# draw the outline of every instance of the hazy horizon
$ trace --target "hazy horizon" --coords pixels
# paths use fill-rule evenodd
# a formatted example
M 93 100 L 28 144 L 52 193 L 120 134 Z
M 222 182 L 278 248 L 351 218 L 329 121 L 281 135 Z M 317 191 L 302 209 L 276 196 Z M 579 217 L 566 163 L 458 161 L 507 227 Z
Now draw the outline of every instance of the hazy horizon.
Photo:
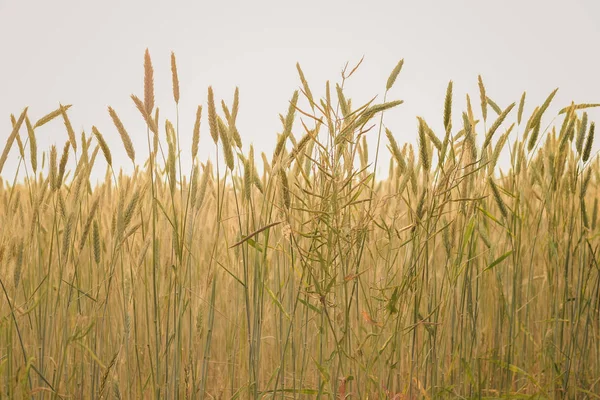
M 600 102 L 600 80 L 598 74 L 600 27 L 592 18 L 600 14 L 600 3 L 592 1 L 573 1 L 567 6 L 559 1 L 505 2 L 501 6 L 467 0 L 458 2 L 417 3 L 407 2 L 375 2 L 366 7 L 360 2 L 339 2 L 290 4 L 270 1 L 250 5 L 243 2 L 204 4 L 187 2 L 173 3 L 120 2 L 86 3 L 71 1 L 46 3 L 0 1 L 0 42 L 7 61 L 0 65 L 1 108 L 3 124 L 0 140 L 10 135 L 10 113 L 17 115 L 28 105 L 30 118 L 34 121 L 62 104 L 72 104 L 69 114 L 79 139 L 82 129 L 91 134 L 91 125 L 97 126 L 110 144 L 115 169 L 133 170 L 106 109 L 110 105 L 116 110 L 132 138 L 139 165 L 147 158 L 145 125 L 129 95 L 143 96 L 143 53 L 148 47 L 155 68 L 156 104 L 160 107 L 162 139 L 165 118 L 176 121 L 175 105 L 171 94 L 170 51 L 176 52 L 181 90 L 179 115 L 183 168 L 189 171 L 191 134 L 197 105 L 206 103 L 208 85 L 214 87 L 216 99 L 231 104 L 235 86 L 240 87 L 240 110 L 237 124 L 246 150 L 251 142 L 258 152 L 271 153 L 280 124 L 278 114 L 286 112 L 288 101 L 300 84 L 295 65 L 299 61 L 315 96 L 323 96 L 326 81 L 339 82 L 341 69 L 347 62 L 352 66 L 365 56 L 360 70 L 346 83 L 346 92 L 356 106 L 377 95 L 381 101 L 389 73 L 400 59 L 405 59 L 404 68 L 387 99 L 404 99 L 404 104 L 385 115 L 385 125 L 391 129 L 399 143 L 416 142 L 416 116 L 424 117 L 436 132 L 441 132 L 443 99 L 448 81 L 454 80 L 454 126 L 458 126 L 459 112 L 465 109 L 465 94 L 470 93 L 473 105 L 479 115 L 478 73 L 482 75 L 489 96 L 503 108 L 527 91 L 526 116 L 556 87 L 560 89 L 545 119 L 572 101 L 583 103 Z M 60 150 L 68 136 L 60 119 L 36 130 L 39 152 L 48 151 L 53 143 Z M 202 120 L 199 160 L 214 159 L 214 149 L 204 111 Z M 1 176 L 12 179 L 16 170 L 18 152 L 13 148 Z M 92 180 L 104 178 L 104 161 L 99 158 Z M 388 155 L 385 150 L 378 175 L 386 175 Z M 587 111 L 592 121 L 600 119 L 599 108 Z M 368 135 L 370 147 L 375 148 L 376 131 Z

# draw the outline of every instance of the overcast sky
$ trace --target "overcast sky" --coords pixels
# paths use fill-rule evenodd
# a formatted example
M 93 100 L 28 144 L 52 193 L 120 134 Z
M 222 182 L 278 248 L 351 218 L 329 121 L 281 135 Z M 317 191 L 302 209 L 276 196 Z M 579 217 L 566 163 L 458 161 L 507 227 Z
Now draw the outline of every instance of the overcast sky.
M 365 56 L 361 69 L 346 85 L 346 92 L 356 105 L 378 94 L 381 101 L 388 75 L 400 58 L 405 58 L 404 68 L 388 98 L 405 100 L 404 104 L 387 115 L 385 122 L 400 142 L 416 142 L 416 116 L 423 116 L 435 131 L 441 132 L 443 100 L 448 80 L 454 80 L 455 127 L 468 91 L 478 109 L 477 75 L 482 74 L 489 96 L 502 107 L 519 100 L 522 92 L 527 89 L 526 116 L 556 87 L 560 88 L 549 115 L 573 101 L 600 103 L 600 0 L 542 1 L 506 0 L 499 2 L 477 0 L 437 1 L 188 1 L 54 1 L 0 0 L 0 142 L 2 147 L 11 130 L 9 114 L 19 114 L 26 105 L 32 121 L 55 109 L 59 103 L 74 104 L 69 113 L 78 134 L 96 124 L 111 146 L 115 166 L 131 171 L 123 146 L 107 112 L 107 105 L 115 108 L 132 137 L 139 164 L 147 158 L 145 125 L 129 96 L 133 93 L 143 98 L 143 54 L 149 48 L 155 70 L 156 100 L 163 118 L 175 119 L 175 108 L 171 92 L 170 51 L 176 52 L 181 86 L 180 125 L 184 166 L 189 166 L 189 149 L 196 106 L 206 103 L 207 87 L 212 84 L 217 99 L 231 103 L 235 86 L 240 88 L 239 130 L 246 150 L 251 141 L 258 150 L 271 154 L 280 125 L 278 114 L 286 112 L 291 93 L 300 86 L 295 65 L 299 61 L 316 97 L 324 94 L 325 81 L 340 82 L 340 72 L 346 61 L 353 65 Z M 39 151 L 46 151 L 54 143 L 60 150 L 68 137 L 60 119 L 36 130 Z M 199 156 L 202 160 L 215 157 L 205 113 L 202 126 Z M 18 159 L 15 147 L 1 175 L 5 178 L 14 176 Z M 106 164 L 100 159 L 93 178 L 103 178 Z M 600 110 L 589 111 L 592 120 L 600 121 Z M 375 132 L 368 137 L 374 147 Z M 383 163 L 382 172 L 387 172 L 387 163 Z

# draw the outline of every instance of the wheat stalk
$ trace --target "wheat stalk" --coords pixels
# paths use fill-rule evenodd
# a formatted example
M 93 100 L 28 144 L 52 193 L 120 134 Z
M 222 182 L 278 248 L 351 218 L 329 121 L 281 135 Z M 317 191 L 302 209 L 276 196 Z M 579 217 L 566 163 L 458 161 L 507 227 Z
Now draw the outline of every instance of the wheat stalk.
M 0 173 L 1 173 L 13 143 L 26 116 L 27 112 L 27 108 L 25 108 L 14 126 L 12 131 L 7 140 L 2 154 L 0 157 Z
M 195 159 L 198 151 L 200 132 L 200 127 L 202 110 L 202 106 L 200 105 L 199 105 L 196 112 L 196 117 L 193 130 L 192 143 L 192 159 Z
M 66 165 L 68 161 L 70 145 L 70 141 L 66 141 L 64 146 L 59 165 L 59 169 L 57 181 L 56 185 L 59 190 L 62 185 L 64 176 L 65 176 Z
M 393 86 L 399 74 L 400 73 L 404 63 L 404 59 L 401 59 L 397 64 L 393 70 L 388 78 L 386 85 L 386 91 L 389 91 Z
M 481 75 L 478 75 L 478 84 L 480 92 L 480 99 L 481 103 L 482 115 L 485 122 L 487 119 L 487 106 L 488 102 L 487 98 L 484 84 Z
M 595 124 L 593 121 L 590 125 L 590 127 L 588 135 L 583 153 L 582 158 L 583 162 L 587 162 L 589 159 L 591 152 L 593 142 L 594 138 Z
M 171 52 L 171 64 L 172 82 L 173 96 L 176 104 L 180 103 L 179 102 L 180 96 L 180 92 L 178 75 L 176 62 L 176 58 L 174 52 Z
M 96 138 L 99 143 L 101 149 L 108 165 L 112 167 L 112 156 L 109 148 L 104 138 L 97 128 L 94 126 L 92 126 L 92 132 Z
M 144 108 L 147 114 L 150 115 L 152 114 L 154 107 L 154 87 L 153 72 L 153 68 L 148 48 L 146 49 L 144 57 Z
M 41 118 L 35 123 L 34 128 L 34 129 L 43 126 L 57 117 L 62 115 L 62 113 L 67 111 L 71 106 L 72 105 L 60 105 L 57 109 L 47 114 Z
M 120 136 L 127 154 L 131 161 L 135 164 L 135 151 L 131 139 L 129 135 L 125 129 L 121 121 L 116 113 L 113 108 L 109 106 L 108 109 L 109 114 Z

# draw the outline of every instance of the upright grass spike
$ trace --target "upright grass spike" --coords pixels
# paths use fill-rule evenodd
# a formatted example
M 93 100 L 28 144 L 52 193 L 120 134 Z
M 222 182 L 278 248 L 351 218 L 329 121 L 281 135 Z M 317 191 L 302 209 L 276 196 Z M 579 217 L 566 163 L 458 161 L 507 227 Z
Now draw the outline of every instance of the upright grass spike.
M 59 171 L 56 185 L 59 190 L 63 183 L 63 177 L 64 179 L 66 169 L 66 165 L 68 161 L 70 145 L 70 141 L 66 141 L 64 146 L 62 155 L 60 160 L 59 167 Z
M 540 122 L 533 127 L 533 130 L 528 142 L 528 151 L 532 151 L 536 143 L 539 136 L 540 130 Z
M 586 162 L 589 160 L 591 153 L 592 146 L 594 138 L 595 124 L 593 121 L 590 125 L 590 127 L 588 135 L 584 149 L 582 157 L 582 162 Z
M 154 72 L 150 55 L 148 49 L 145 50 L 144 61 L 144 108 L 147 114 L 151 115 L 154 109 L 154 81 L 153 74 Z
M 526 97 L 526 92 L 523 92 L 523 93 L 520 100 L 519 105 L 517 117 L 517 124 L 520 125 L 522 120 L 522 114 L 523 114 Z
M 196 112 L 196 117 L 193 130 L 192 141 L 192 147 L 191 149 L 192 159 L 195 159 L 198 151 L 200 132 L 201 117 L 202 111 L 202 107 L 203 106 L 199 105 Z
M 53 144 L 50 151 L 50 160 L 49 164 L 50 166 L 49 177 L 51 185 L 53 191 L 56 191 L 58 188 L 58 179 L 57 156 L 57 152 L 56 148 Z
M 389 91 L 393 86 L 399 74 L 400 73 L 404 63 L 404 59 L 401 59 L 394 68 L 390 74 L 387 81 L 386 86 L 386 91 Z
M 208 111 L 209 127 L 211 136 L 215 144 L 219 143 L 218 142 L 219 134 L 219 129 L 217 123 L 217 116 L 214 98 L 214 95 L 212 87 L 208 87 Z
M 444 104 L 443 117 L 443 121 L 445 129 L 447 133 L 451 131 L 452 127 L 451 119 L 452 113 L 452 101 L 453 85 L 453 81 L 448 82 Z
M 584 112 L 580 123 L 577 131 L 576 140 L 576 147 L 577 153 L 581 155 L 582 153 L 583 148 L 583 144 L 585 137 L 586 129 L 587 131 L 588 116 L 587 112 Z
M 286 137 L 290 135 L 295 117 L 295 115 L 299 94 L 298 90 L 294 91 L 294 92 L 288 108 L 288 112 L 285 118 L 284 130 L 283 133 Z
M 172 81 L 172 85 L 173 97 L 176 104 L 179 104 L 180 94 L 179 81 L 177 67 L 176 62 L 176 58 L 174 52 L 171 52 L 171 65 Z
M 427 174 L 430 168 L 430 164 L 427 146 L 427 141 L 424 122 L 421 118 L 419 118 L 418 131 L 419 158 L 419 160 L 424 169 Z
M 488 102 L 487 98 L 484 84 L 481 75 L 478 75 L 478 84 L 480 92 L 481 107 L 483 119 L 485 122 L 487 119 L 487 106 Z

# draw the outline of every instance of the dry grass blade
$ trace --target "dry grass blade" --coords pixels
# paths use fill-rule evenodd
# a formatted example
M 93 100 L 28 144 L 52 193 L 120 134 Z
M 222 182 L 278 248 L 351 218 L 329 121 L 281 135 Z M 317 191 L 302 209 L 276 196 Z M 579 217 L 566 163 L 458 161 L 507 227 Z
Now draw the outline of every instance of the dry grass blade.
M 236 247 L 247 241 L 251 238 L 266 230 L 270 228 L 278 225 L 281 224 L 281 220 L 277 222 L 271 223 L 249 234 L 231 246 L 229 247 L 232 248 Z

